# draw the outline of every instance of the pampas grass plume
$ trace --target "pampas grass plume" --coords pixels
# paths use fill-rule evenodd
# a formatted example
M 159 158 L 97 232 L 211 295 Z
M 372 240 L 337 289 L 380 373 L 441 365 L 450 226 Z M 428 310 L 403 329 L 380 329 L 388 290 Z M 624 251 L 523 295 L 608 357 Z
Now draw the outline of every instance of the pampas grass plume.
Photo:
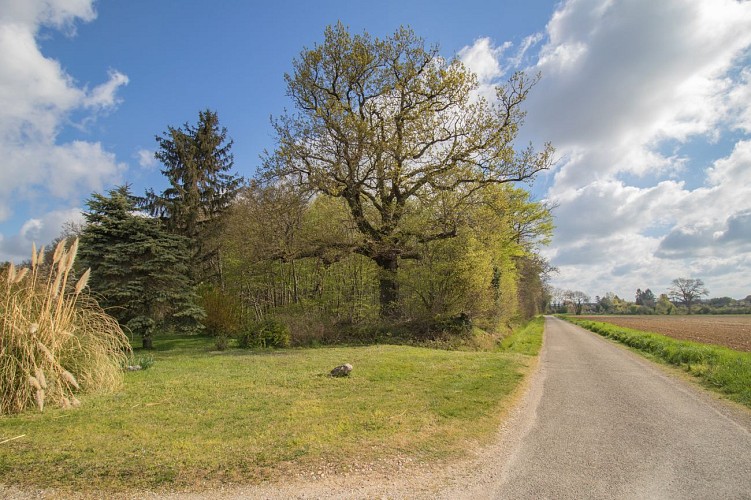
M 67 370 L 63 370 L 62 375 L 62 376 L 66 381 L 77 389 L 81 389 L 77 381 L 73 375 L 69 372 Z
M 91 270 L 90 268 L 86 270 L 77 283 L 75 289 L 75 293 L 78 294 L 82 291 L 82 289 L 86 286 L 90 276 L 90 272 Z
M 39 367 L 35 367 L 35 379 L 37 380 L 41 387 L 39 388 L 46 389 L 47 385 L 46 378 L 43 372 Z
M 45 392 L 45 391 L 41 389 L 38 389 L 35 394 L 35 398 L 37 405 L 38 409 L 42 412 L 44 408 Z

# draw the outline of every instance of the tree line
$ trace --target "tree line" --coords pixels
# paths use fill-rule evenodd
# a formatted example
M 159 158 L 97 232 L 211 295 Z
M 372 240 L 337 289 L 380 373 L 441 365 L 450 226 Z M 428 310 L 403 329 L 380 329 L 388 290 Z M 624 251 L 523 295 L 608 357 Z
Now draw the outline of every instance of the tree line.
M 127 184 L 89 197 L 80 234 L 80 267 L 91 268 L 90 288 L 108 311 L 150 348 L 155 332 L 169 330 L 195 332 L 204 329 L 217 336 L 240 335 L 271 319 L 294 331 L 298 341 L 335 339 L 344 332 L 357 336 L 387 324 L 401 326 L 412 337 L 475 325 L 494 330 L 516 317 L 528 317 L 543 311 L 550 297 L 547 281 L 552 268 L 538 250 L 549 241 L 553 229 L 551 206 L 533 200 L 519 184 L 551 166 L 553 147 L 517 149 L 515 141 L 524 118 L 522 104 L 537 80 L 519 72 L 497 88 L 493 101 L 479 95 L 477 78 L 456 59 L 445 59 L 410 30 L 402 28 L 386 39 L 351 33 L 341 23 L 326 29 L 323 43 L 302 51 L 284 80 L 294 108 L 273 120 L 277 148 L 264 154 L 260 168 L 250 180 L 235 173 L 231 139 L 215 111 L 200 111 L 197 123 L 169 128 L 156 138 L 156 154 L 169 187 L 136 195 Z
M 728 297 L 702 299 L 710 294 L 702 279 L 695 278 L 675 278 L 666 292 L 656 296 L 651 289 L 636 289 L 634 301 L 620 298 L 610 291 L 603 296 L 595 296 L 594 301 L 586 293 L 579 291 L 555 289 L 551 295 L 551 309 L 555 312 L 570 312 L 575 314 L 590 313 L 615 314 L 706 314 L 751 314 L 751 295 L 739 300 Z

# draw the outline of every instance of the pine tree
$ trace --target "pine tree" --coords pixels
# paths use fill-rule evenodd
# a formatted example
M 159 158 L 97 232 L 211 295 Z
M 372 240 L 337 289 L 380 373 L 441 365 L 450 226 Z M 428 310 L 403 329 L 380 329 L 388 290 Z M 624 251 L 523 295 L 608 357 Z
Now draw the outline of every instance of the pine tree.
M 232 141 L 227 139 L 227 129 L 219 126 L 218 114 L 209 110 L 200 111 L 197 125 L 185 124 L 180 128 L 171 127 L 161 136 L 157 135 L 158 150 L 154 155 L 164 166 L 162 172 L 171 186 L 158 194 L 153 189 L 147 190 L 145 198 L 141 199 L 139 204 L 153 216 L 160 218 L 170 232 L 187 237 L 190 241 L 191 264 L 190 269 L 191 278 L 196 282 L 204 280 L 221 281 L 221 270 L 217 240 L 221 230 L 222 217 L 237 194 L 243 181 L 242 177 L 229 173 L 233 166 Z
M 154 330 L 176 327 L 183 331 L 190 332 L 199 330 L 204 313 L 196 304 L 196 297 L 188 277 L 189 253 L 187 238 L 164 231 L 160 221 L 136 212 L 136 198 L 131 194 L 127 185 L 109 191 L 107 197 L 95 192 L 87 202 L 88 211 L 84 212 L 86 223 L 81 235 L 80 254 L 83 265 L 92 268 L 90 284 L 92 290 L 101 297 L 100 304 L 125 327 L 142 336 L 144 348 L 152 348 Z

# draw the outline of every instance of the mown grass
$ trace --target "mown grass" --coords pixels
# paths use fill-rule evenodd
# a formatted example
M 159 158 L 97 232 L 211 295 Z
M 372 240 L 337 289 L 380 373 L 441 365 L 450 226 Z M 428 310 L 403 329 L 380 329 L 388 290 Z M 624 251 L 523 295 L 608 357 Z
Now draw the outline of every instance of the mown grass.
M 570 317 L 564 317 L 569 321 L 601 335 L 617 341 L 666 363 L 683 368 L 692 375 L 700 379 L 704 385 L 722 393 L 731 399 L 751 408 L 751 353 L 742 352 L 718 346 L 674 339 L 663 335 L 621 327 L 607 323 L 597 322 Z
M 0 483 L 77 490 L 187 489 L 199 490 L 227 482 L 251 483 L 324 469 L 330 472 L 351 470 L 361 464 L 378 464 L 400 459 L 415 461 L 443 459 L 461 456 L 475 443 L 483 443 L 492 437 L 511 394 L 522 378 L 532 358 L 512 352 L 460 352 L 401 346 L 344 347 L 257 352 L 244 350 L 213 352 L 213 339 L 202 337 L 157 338 L 151 369 L 126 373 L 124 390 L 113 395 L 82 397 L 82 406 L 75 410 L 47 410 L 0 418 L 0 441 L 24 435 L 0 445 Z M 327 376 L 329 369 L 347 361 L 355 366 L 350 378 L 335 379 Z

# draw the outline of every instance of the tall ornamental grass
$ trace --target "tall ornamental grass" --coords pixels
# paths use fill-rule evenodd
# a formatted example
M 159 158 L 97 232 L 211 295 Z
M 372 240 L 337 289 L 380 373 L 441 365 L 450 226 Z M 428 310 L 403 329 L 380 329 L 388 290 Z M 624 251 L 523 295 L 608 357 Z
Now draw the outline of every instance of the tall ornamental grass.
M 73 407 L 81 404 L 75 395 L 85 392 L 114 390 L 122 384 L 123 367 L 130 352 L 129 342 L 116 320 L 104 312 L 94 299 L 84 292 L 89 276 L 88 270 L 73 284 L 72 270 L 78 246 L 77 238 L 68 248 L 64 239 L 57 246 L 50 264 L 44 265 L 44 247 L 38 251 L 32 246 L 31 268 L 17 268 L 11 263 L 0 275 L 0 414 L 13 414 L 35 406 L 42 412 L 45 406 Z

